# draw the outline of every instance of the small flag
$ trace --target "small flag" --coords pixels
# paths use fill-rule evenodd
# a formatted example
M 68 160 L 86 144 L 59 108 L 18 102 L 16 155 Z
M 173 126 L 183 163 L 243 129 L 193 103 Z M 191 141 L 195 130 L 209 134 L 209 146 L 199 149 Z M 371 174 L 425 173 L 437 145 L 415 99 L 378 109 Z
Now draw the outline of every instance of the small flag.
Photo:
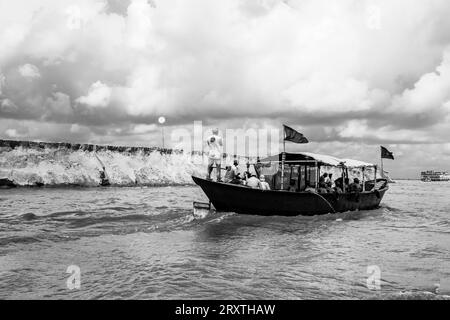
M 394 160 L 394 156 L 392 152 L 388 151 L 389 150 L 382 146 L 381 147 L 381 158 L 390 159 Z
M 295 143 L 304 144 L 309 143 L 308 139 L 302 134 L 291 128 L 285 125 L 284 126 L 285 137 L 284 140 L 287 141 L 293 142 Z

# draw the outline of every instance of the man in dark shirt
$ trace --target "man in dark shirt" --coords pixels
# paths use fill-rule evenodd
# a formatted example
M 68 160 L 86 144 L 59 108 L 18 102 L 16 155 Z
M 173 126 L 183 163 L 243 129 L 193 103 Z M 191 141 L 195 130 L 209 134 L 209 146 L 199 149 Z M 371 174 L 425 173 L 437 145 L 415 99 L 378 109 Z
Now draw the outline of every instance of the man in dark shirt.
M 362 190 L 362 188 L 360 182 L 358 178 L 355 178 L 353 183 L 351 185 L 350 183 L 349 190 L 351 192 L 361 192 Z
M 234 160 L 233 166 L 232 166 L 230 171 L 231 171 L 228 178 L 231 179 L 230 182 L 230 183 L 235 184 L 241 184 L 242 182 L 238 168 L 239 164 L 237 160 Z

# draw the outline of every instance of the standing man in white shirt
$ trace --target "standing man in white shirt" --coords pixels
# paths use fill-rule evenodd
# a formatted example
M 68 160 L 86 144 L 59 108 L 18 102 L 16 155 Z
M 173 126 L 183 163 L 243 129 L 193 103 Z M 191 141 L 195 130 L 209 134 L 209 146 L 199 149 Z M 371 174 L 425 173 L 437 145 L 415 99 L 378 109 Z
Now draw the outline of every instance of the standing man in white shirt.
M 219 135 L 219 131 L 217 128 L 212 131 L 213 135 L 208 138 L 207 143 L 209 148 L 208 157 L 208 172 L 207 179 L 211 181 L 211 174 L 214 168 L 214 164 L 216 167 L 217 181 L 221 182 L 221 163 L 222 155 L 223 139 Z

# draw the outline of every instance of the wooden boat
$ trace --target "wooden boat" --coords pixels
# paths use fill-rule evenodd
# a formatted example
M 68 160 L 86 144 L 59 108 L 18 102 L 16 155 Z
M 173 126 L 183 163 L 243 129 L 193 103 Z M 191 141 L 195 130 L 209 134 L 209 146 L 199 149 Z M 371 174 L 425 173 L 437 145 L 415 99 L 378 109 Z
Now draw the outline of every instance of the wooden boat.
M 222 212 L 233 212 L 241 214 L 261 215 L 270 216 L 277 215 L 288 216 L 305 215 L 309 216 L 360 210 L 369 210 L 378 208 L 385 193 L 389 188 L 386 179 L 375 179 L 363 182 L 363 191 L 359 192 L 325 193 L 300 191 L 304 185 L 315 183 L 317 189 L 321 168 L 326 167 L 333 167 L 342 171 L 342 178 L 348 177 L 348 168 L 358 168 L 364 171 L 370 167 L 375 169 L 374 179 L 376 175 L 376 165 L 348 159 L 340 159 L 328 156 L 318 155 L 307 153 L 281 155 L 262 160 L 262 163 L 271 162 L 280 163 L 277 158 L 284 158 L 284 170 L 291 175 L 286 180 L 293 182 L 293 172 L 299 172 L 294 180 L 297 191 L 281 190 L 271 190 L 265 191 L 234 184 L 213 181 L 193 176 L 194 182 L 201 188 L 217 211 Z

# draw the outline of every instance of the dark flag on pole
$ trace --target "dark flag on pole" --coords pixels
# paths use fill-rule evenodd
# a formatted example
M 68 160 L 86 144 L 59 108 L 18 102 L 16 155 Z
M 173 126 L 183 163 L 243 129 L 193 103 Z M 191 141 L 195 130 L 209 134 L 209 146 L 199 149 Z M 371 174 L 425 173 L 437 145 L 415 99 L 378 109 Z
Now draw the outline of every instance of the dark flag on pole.
M 295 143 L 304 144 L 309 143 L 308 139 L 302 134 L 291 128 L 285 125 L 284 126 L 284 135 L 285 133 L 284 140 L 287 141 L 293 142 Z
M 381 158 L 390 159 L 394 160 L 394 156 L 392 152 L 388 151 L 389 150 L 382 146 L 381 147 Z

